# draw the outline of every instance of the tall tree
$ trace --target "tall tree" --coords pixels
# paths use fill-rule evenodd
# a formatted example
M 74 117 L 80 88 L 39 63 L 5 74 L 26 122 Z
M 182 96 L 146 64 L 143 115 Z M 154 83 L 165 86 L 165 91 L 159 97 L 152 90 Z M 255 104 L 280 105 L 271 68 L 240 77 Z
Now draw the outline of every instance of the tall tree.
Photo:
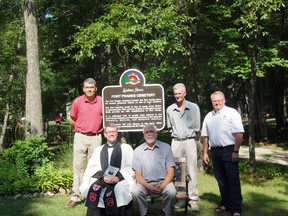
M 12 143 L 10 142 L 15 139 L 18 135 L 22 134 L 21 139 L 24 135 L 20 129 L 20 119 L 24 116 L 23 112 L 24 108 L 24 87 L 23 82 L 26 65 L 22 60 L 24 56 L 24 46 L 22 46 L 25 40 L 24 36 L 23 15 L 21 8 L 18 1 L 0 0 L 0 51 L 0 84 L 1 82 L 0 97 L 1 101 L 0 106 L 0 118 L 1 124 L 0 131 L 0 155 L 2 146 L 3 150 Z
M 27 63 L 26 86 L 26 96 L 25 115 L 25 127 L 26 137 L 33 136 L 43 135 L 43 124 L 42 111 L 41 88 L 40 74 L 39 59 L 38 36 L 36 5 L 34 0 L 24 0 L 24 15 L 26 38 L 26 49 Z
M 249 126 L 249 150 L 250 168 L 250 172 L 256 172 L 255 144 L 255 131 L 256 97 L 257 73 L 258 69 L 257 67 L 258 63 L 259 43 L 261 34 L 263 36 L 267 34 L 267 32 L 261 23 L 262 20 L 266 20 L 270 17 L 272 12 L 279 11 L 283 4 L 281 0 L 275 1 L 260 0 L 256 1 L 250 1 L 248 0 L 242 1 L 243 0 L 234 2 L 234 6 L 240 9 L 241 13 L 239 18 L 236 22 L 240 23 L 243 26 L 239 29 L 244 33 L 244 38 L 246 38 L 248 43 L 247 44 L 251 47 L 251 70 L 249 78 L 249 84 L 250 82 L 249 91 L 249 112 L 248 116 Z M 246 50 L 250 50 L 248 46 Z

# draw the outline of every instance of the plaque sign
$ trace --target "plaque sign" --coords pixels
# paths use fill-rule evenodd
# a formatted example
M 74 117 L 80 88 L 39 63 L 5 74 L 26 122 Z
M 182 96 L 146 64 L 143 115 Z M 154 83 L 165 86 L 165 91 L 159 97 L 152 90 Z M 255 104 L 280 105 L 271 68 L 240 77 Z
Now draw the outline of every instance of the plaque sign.
M 145 78 L 142 72 L 136 69 L 130 69 L 123 72 L 119 80 L 120 86 L 107 86 L 102 89 L 103 107 L 103 124 L 110 123 L 114 123 L 117 125 L 120 132 L 131 131 L 142 131 L 145 124 L 154 124 L 158 130 L 164 129 L 165 125 L 164 90 L 161 84 L 145 84 Z

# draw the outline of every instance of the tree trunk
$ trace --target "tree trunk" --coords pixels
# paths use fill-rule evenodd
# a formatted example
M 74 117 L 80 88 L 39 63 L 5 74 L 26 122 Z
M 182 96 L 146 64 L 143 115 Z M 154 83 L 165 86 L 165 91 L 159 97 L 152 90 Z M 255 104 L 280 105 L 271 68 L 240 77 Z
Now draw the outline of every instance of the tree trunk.
M 251 173 L 255 173 L 256 169 L 255 145 L 255 123 L 256 103 L 255 104 L 256 96 L 256 84 L 257 80 L 256 78 L 257 66 L 257 62 L 258 42 L 258 21 L 256 20 L 254 24 L 256 30 L 254 34 L 253 43 L 253 47 L 251 59 L 251 74 L 250 79 L 249 100 L 249 108 L 250 106 L 248 118 L 249 126 L 249 168 Z
M 9 103 L 6 104 L 4 119 L 3 122 L 2 130 L 0 136 L 0 155 L 2 155 L 4 151 L 3 144 L 4 144 L 4 140 L 5 136 L 8 123 L 9 113 L 10 109 L 9 107 Z M 13 78 L 13 75 L 10 75 L 9 78 L 9 83 L 11 83 Z
M 258 95 L 256 101 L 257 101 L 256 105 L 257 109 L 257 115 L 258 119 L 257 120 L 259 125 L 260 133 L 260 138 L 261 142 L 267 143 L 269 142 L 267 132 L 267 128 L 266 124 L 267 114 L 265 108 L 264 97 L 263 93 L 264 94 L 263 80 L 262 79 L 258 79 L 257 91 Z
M 41 88 L 40 74 L 39 61 L 38 34 L 37 22 L 36 17 L 36 6 L 34 0 L 24 0 L 24 15 L 26 38 L 26 47 L 27 63 L 26 86 L 25 122 L 25 137 L 43 135 L 43 124 L 42 111 Z
M 195 103 L 198 103 L 198 94 L 196 78 L 196 61 L 197 57 L 195 52 L 196 40 L 192 37 L 188 35 L 184 35 L 182 38 L 182 43 L 186 46 L 189 51 L 190 55 L 186 57 L 185 58 L 185 65 L 190 65 L 187 69 L 186 76 L 187 83 L 185 83 L 186 87 L 187 95 L 187 99 Z M 197 150 L 197 162 L 198 170 L 203 170 L 203 145 L 200 140 L 196 140 Z M 189 14 L 187 6 L 187 0 L 177 0 L 176 3 L 176 9 L 178 14 L 180 15 L 184 14 L 188 16 L 193 16 Z M 199 3 L 195 2 L 194 1 L 193 7 L 194 5 L 193 10 L 194 14 L 198 14 L 199 12 L 199 8 L 200 0 Z M 197 31 L 197 25 L 194 25 L 194 35 Z
M 7 127 L 8 120 L 9 114 L 9 105 L 8 102 L 6 106 L 5 113 L 3 123 L 2 130 L 0 136 L 0 155 L 2 155 L 4 151 L 3 145 L 6 131 Z

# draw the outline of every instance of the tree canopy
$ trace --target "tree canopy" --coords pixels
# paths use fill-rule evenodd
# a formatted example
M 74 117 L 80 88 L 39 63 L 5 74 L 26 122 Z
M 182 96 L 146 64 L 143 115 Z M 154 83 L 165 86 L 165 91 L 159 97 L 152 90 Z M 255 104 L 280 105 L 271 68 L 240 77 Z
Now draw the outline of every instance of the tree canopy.
M 279 137 L 283 128 L 287 127 L 287 55 L 288 42 L 287 27 L 287 0 L 229 1 L 173 0 L 149 0 L 145 1 L 129 0 L 112 1 L 74 0 L 37 0 L 37 23 L 39 38 L 39 60 L 41 80 L 43 118 L 53 119 L 57 112 L 65 113 L 66 103 L 70 102 L 81 93 L 81 84 L 86 77 L 96 78 L 99 90 L 108 85 L 117 85 L 122 72 L 130 68 L 137 68 L 143 72 L 148 83 L 159 83 L 164 86 L 166 95 L 166 106 L 174 101 L 171 88 L 176 82 L 183 82 L 187 87 L 187 98 L 198 103 L 203 117 L 211 108 L 209 96 L 214 90 L 221 90 L 225 93 L 228 104 L 238 109 L 245 118 L 253 110 L 256 125 L 251 130 L 261 126 L 262 113 L 268 113 L 276 117 L 277 127 Z M 23 0 L 0 0 L 0 38 L 0 70 L 2 87 L 0 91 L 0 115 L 3 122 L 5 116 L 9 115 L 8 127 L 1 130 L 13 130 L 13 136 L 7 135 L 6 143 L 16 138 L 14 134 L 21 129 L 21 119 L 24 115 L 27 65 L 23 10 Z M 251 79 L 253 80 L 254 93 L 249 92 L 252 86 Z M 252 97 L 255 101 L 255 107 L 251 106 Z M 258 138 L 265 138 L 264 133 Z M 255 72 L 255 78 L 250 77 Z

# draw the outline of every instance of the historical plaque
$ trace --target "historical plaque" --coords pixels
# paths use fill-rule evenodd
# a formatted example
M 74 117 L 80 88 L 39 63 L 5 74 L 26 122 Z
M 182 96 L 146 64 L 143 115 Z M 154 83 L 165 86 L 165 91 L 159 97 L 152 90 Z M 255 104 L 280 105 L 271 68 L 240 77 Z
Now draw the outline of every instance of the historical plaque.
M 129 131 L 142 131 L 145 124 L 155 124 L 155 125 L 159 131 L 165 127 L 164 89 L 160 84 L 146 84 L 145 78 L 142 72 L 136 69 L 130 69 L 123 72 L 119 80 L 120 86 L 107 86 L 102 89 L 103 105 L 103 121 L 104 125 L 109 122 L 117 124 L 120 132 Z

